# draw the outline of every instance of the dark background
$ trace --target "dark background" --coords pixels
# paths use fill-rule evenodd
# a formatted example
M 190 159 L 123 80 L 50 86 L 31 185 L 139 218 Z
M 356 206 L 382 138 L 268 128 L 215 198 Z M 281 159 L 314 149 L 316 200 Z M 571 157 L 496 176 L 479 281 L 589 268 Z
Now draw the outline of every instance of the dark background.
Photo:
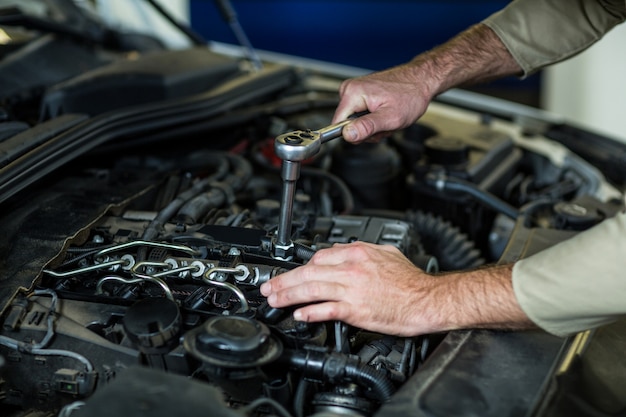
M 241 25 L 255 48 L 326 61 L 372 70 L 379 70 L 410 60 L 413 56 L 444 42 L 459 32 L 480 21 L 506 5 L 508 1 L 485 0 L 463 1 L 444 0 L 434 1 L 404 0 L 307 0 L 303 1 L 281 0 L 231 0 Z M 223 19 L 213 0 L 190 0 L 191 26 L 207 39 L 227 43 L 237 43 L 229 25 Z M 475 91 L 538 107 L 541 73 L 522 81 L 516 78 L 509 78 L 470 88 Z

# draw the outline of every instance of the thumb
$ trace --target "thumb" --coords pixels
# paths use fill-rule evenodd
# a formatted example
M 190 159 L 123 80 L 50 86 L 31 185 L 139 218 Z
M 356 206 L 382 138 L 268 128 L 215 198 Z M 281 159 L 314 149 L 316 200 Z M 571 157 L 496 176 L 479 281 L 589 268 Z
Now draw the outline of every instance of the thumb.
M 360 143 L 371 137 L 377 133 L 385 130 L 385 121 L 386 123 L 384 112 L 378 112 L 374 113 L 370 113 L 362 116 L 356 119 L 347 125 L 342 130 L 342 136 L 347 142 L 354 143 Z

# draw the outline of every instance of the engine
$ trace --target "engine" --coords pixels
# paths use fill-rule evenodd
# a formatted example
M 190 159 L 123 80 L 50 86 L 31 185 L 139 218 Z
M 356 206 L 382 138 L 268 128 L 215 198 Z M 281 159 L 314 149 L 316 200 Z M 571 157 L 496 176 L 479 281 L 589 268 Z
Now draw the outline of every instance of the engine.
M 36 291 L 17 295 L 7 310 L 3 324 L 6 333 L 0 340 L 2 352 L 8 362 L 3 375 L 10 384 L 5 402 L 22 407 L 36 399 L 46 410 L 65 407 L 68 398 L 86 398 L 129 366 L 140 365 L 204 381 L 222 389 L 230 406 L 247 404 L 260 397 L 303 416 L 338 407 L 356 415 L 370 414 L 391 397 L 397 386 L 410 377 L 424 357 L 425 341 L 369 334 L 339 323 L 310 324 L 293 320 L 290 312 L 269 307 L 258 287 L 276 275 L 306 262 L 318 250 L 338 242 L 364 241 L 395 246 L 417 261 L 427 260 L 417 234 L 407 221 L 376 216 L 336 215 L 323 216 L 322 202 L 303 192 L 298 195 L 294 219 L 295 256 L 289 261 L 274 258 L 271 252 L 271 238 L 276 227 L 279 205 L 271 196 L 277 189 L 273 171 L 267 178 L 253 175 L 253 165 L 241 155 L 223 152 L 194 152 L 179 162 L 189 168 L 139 190 L 127 202 L 109 211 L 68 240 L 66 249 L 45 268 Z M 130 172 L 145 169 L 126 160 L 114 175 L 130 180 Z M 332 189 L 327 191 L 326 204 L 333 205 Z
M 110 394 L 126 378 L 144 388 L 165 377 L 167 385 L 186 386 L 185 393 L 206 390 L 217 399 L 208 410 L 257 415 L 373 415 L 422 365 L 441 339 L 440 335 L 404 338 L 372 333 L 337 322 L 315 324 L 295 321 L 289 309 L 270 308 L 258 287 L 276 275 L 306 263 L 315 252 L 336 243 L 363 241 L 394 246 L 427 272 L 472 268 L 499 259 L 517 221 L 523 226 L 577 230 L 593 225 L 616 208 L 596 199 L 576 195 L 586 180 L 573 169 L 554 170 L 548 185 L 533 176 L 532 166 L 546 162 L 544 156 L 528 153 L 506 132 L 481 124 L 443 117 L 432 111 L 420 123 L 381 142 L 362 146 L 330 145 L 303 167 L 295 201 L 292 229 L 294 256 L 287 260 L 273 255 L 272 244 L 280 213 L 278 161 L 272 151 L 272 129 L 323 120 L 324 112 L 270 122 L 267 132 L 252 131 L 253 140 L 243 136 L 228 150 L 204 149 L 172 153 L 169 148 L 146 155 L 130 153 L 97 170 L 90 166 L 42 199 L 48 203 L 31 213 L 23 223 L 40 227 L 39 238 L 48 239 L 68 227 L 63 249 L 47 261 L 32 291 L 18 291 L 4 312 L 0 351 L 5 359 L 2 391 L 5 405 L 18 409 L 75 410 L 76 415 L 97 415 L 100 403 L 138 404 L 135 389 Z M 100 160 L 120 152 L 115 147 L 97 155 Z M 63 219 L 63 226 L 44 223 L 47 218 Z M 168 415 L 159 405 L 152 415 Z M 530 204 L 523 217 L 518 207 Z

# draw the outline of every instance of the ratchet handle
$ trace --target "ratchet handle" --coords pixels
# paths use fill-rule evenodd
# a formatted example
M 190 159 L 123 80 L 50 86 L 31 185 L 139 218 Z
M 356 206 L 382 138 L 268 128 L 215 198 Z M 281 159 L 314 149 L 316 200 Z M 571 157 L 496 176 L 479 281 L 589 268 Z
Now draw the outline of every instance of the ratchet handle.
M 342 136 L 342 131 L 345 126 L 349 124 L 355 119 L 361 116 L 369 113 L 369 111 L 364 111 L 351 114 L 346 120 L 317 130 L 320 136 L 321 143 L 325 143 L 331 140 Z
M 351 114 L 347 119 L 341 122 L 328 126 L 322 128 L 316 131 L 320 134 L 320 142 L 325 143 L 332 139 L 340 137 L 344 127 L 350 124 L 355 119 L 369 113 L 367 110 L 365 111 Z
M 331 140 L 342 136 L 342 131 L 345 126 L 352 122 L 352 119 L 347 119 L 343 121 L 336 124 L 325 127 L 320 129 L 316 131 L 319 135 L 319 139 L 321 143 L 325 143 Z
M 354 113 L 347 119 L 341 122 L 316 130 L 301 130 L 290 132 L 277 136 L 275 140 L 275 151 L 277 156 L 283 160 L 290 161 L 301 161 L 316 155 L 319 151 L 322 144 L 334 139 L 342 136 L 342 129 L 356 118 L 369 112 Z

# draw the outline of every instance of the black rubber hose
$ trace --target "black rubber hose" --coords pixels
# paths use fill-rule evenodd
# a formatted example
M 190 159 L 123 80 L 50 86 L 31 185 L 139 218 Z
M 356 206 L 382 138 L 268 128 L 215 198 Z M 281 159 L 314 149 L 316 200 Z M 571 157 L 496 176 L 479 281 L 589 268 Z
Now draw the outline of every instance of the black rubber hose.
M 190 188 L 182 192 L 173 200 L 164 207 L 151 222 L 147 227 L 142 236 L 142 240 L 150 240 L 155 238 L 160 232 L 164 224 L 172 218 L 180 209 L 185 203 L 204 191 L 209 187 L 211 183 L 220 180 L 227 172 L 228 168 L 228 164 L 224 164 L 226 154 L 219 153 L 211 156 L 208 160 L 208 165 L 215 165 L 217 169 L 216 173 L 196 183 Z
M 304 411 L 306 396 L 308 389 L 310 384 L 308 380 L 301 378 L 296 388 L 293 401 L 293 407 L 296 417 L 304 417 Z
M 308 350 L 302 351 L 286 350 L 280 359 L 293 368 L 302 371 L 303 376 L 311 380 L 334 383 L 343 382 L 353 382 L 362 387 L 371 391 L 375 398 L 382 402 L 388 401 L 396 390 L 394 385 L 385 372 L 361 363 L 354 357 L 337 352 L 324 352 Z
M 438 270 L 445 271 L 473 268 L 483 265 L 485 261 L 473 242 L 455 226 L 438 216 L 420 211 L 410 211 L 406 212 L 380 209 L 367 209 L 358 214 L 372 216 L 385 217 L 409 222 L 413 225 L 419 236 L 421 245 L 426 253 L 435 257 L 437 261 Z M 423 264 L 416 265 L 426 270 L 429 258 L 425 256 Z
M 437 176 L 433 176 L 425 178 L 427 183 L 441 191 L 458 192 L 470 195 L 482 204 L 492 209 L 513 219 L 517 219 L 519 215 L 519 210 L 492 194 L 481 189 L 476 185 L 470 182 L 458 178 L 445 176 L 441 177 Z
M 355 206 L 353 194 L 345 182 L 339 177 L 327 171 L 318 168 L 306 167 L 301 167 L 301 175 L 322 178 L 332 183 L 340 192 L 342 200 L 343 209 L 339 214 L 345 215 L 353 212 Z
M 384 402 L 388 401 L 395 392 L 395 387 L 392 382 L 383 371 L 378 370 L 368 365 L 362 364 L 356 365 L 348 364 L 345 370 L 346 376 L 350 379 L 354 381 L 357 385 L 366 387 L 371 389 L 374 394 L 379 401 Z
M 226 195 L 224 190 L 217 188 L 213 188 L 204 193 L 201 193 L 185 203 L 178 211 L 176 216 L 176 220 L 186 224 L 194 224 L 196 223 L 213 208 L 220 207 L 226 200 Z
M 297 243 L 294 243 L 295 255 L 300 259 L 307 261 L 311 259 L 316 252 L 316 250 L 310 247 L 300 243 L 295 242 Z
M 180 194 L 158 213 L 157 215 L 146 228 L 142 237 L 143 240 L 150 240 L 156 238 L 160 232 L 164 224 L 172 218 L 185 203 L 197 195 L 203 192 L 209 186 L 209 181 L 200 181 Z
M 407 212 L 407 220 L 413 224 L 419 235 L 422 243 L 427 253 L 434 255 L 437 259 L 439 264 L 440 270 L 445 271 L 474 268 L 484 264 L 485 262 L 480 253 L 473 242 L 469 240 L 467 236 L 450 223 L 437 216 L 419 211 Z
M 208 191 L 197 194 L 191 198 L 178 210 L 176 215 L 178 220 L 187 224 L 192 224 L 198 221 L 213 208 L 217 208 L 229 202 L 229 195 L 234 198 L 234 194 L 246 185 L 252 176 L 252 166 L 247 160 L 240 156 L 227 153 L 224 157 L 228 160 L 231 167 L 231 173 L 222 179 L 220 183 L 210 182 L 206 188 Z M 206 184 L 205 179 L 201 183 Z
M 241 156 L 233 154 L 227 154 L 228 159 L 232 167 L 232 174 L 222 181 L 231 186 L 234 191 L 238 191 L 244 187 L 248 183 L 252 176 L 252 166 L 248 160 Z

